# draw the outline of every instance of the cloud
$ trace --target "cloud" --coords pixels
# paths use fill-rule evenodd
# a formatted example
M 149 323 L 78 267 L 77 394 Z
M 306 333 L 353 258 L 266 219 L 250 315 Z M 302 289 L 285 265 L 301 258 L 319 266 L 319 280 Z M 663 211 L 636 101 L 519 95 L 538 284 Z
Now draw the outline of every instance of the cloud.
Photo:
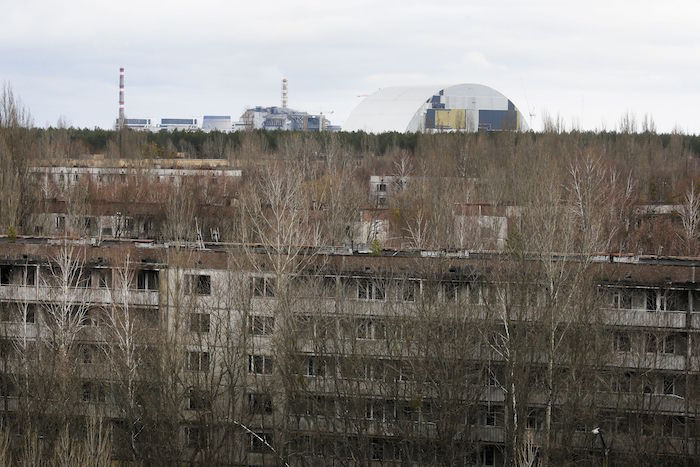
M 653 113 L 659 129 L 668 131 L 678 124 L 700 134 L 700 125 L 689 102 L 700 92 L 696 77 L 700 75 L 700 34 L 694 26 L 700 7 L 691 1 L 630 3 L 616 0 L 574 3 L 545 0 L 530 2 L 507 0 L 496 5 L 473 1 L 372 1 L 367 0 L 234 2 L 220 0 L 152 2 L 125 0 L 118 2 L 23 0 L 5 0 L 0 25 L 0 80 L 10 80 L 40 123 L 53 122 L 61 115 L 80 126 L 111 126 L 115 117 L 119 65 L 127 68 L 127 114 L 150 117 L 223 113 L 239 116 L 247 105 L 279 103 L 281 77 L 290 79 L 290 105 L 311 111 L 334 109 L 333 122 L 342 123 L 358 100 L 356 96 L 390 85 L 480 82 L 500 90 L 523 108 L 544 108 L 579 121 L 584 128 L 596 128 L 604 117 L 609 123 L 629 109 Z

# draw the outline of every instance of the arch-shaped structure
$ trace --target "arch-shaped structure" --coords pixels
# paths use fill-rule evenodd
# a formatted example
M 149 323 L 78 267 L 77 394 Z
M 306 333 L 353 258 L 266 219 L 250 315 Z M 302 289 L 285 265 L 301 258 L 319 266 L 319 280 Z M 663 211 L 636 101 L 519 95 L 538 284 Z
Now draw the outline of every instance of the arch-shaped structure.
M 384 88 L 365 98 L 352 112 L 343 126 L 344 131 L 365 131 L 371 133 L 378 133 L 394 131 L 403 132 L 474 131 L 482 130 L 493 131 L 509 130 L 526 131 L 528 126 L 522 114 L 508 98 L 492 88 L 478 84 L 459 84 L 447 86 L 401 86 Z

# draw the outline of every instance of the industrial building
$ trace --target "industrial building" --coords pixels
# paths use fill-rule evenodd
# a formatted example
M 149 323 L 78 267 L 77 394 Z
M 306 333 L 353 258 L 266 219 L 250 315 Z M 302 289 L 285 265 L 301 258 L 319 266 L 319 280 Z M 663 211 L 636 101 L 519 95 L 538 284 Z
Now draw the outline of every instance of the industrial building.
M 191 131 L 199 129 L 198 120 L 197 118 L 161 118 L 160 123 L 157 128 L 158 130 L 177 131 Z
M 150 131 L 154 130 L 150 118 L 125 118 L 122 123 L 123 126 L 130 129 L 140 131 Z
M 202 119 L 202 131 L 213 131 L 228 132 L 232 130 L 232 121 L 230 115 L 220 116 L 204 115 Z
M 116 129 L 127 128 L 139 131 L 196 131 L 201 130 L 207 132 L 214 131 L 225 132 L 249 130 L 316 131 L 339 131 L 340 127 L 332 124 L 323 114 L 310 114 L 306 112 L 290 109 L 287 105 L 288 91 L 286 78 L 282 80 L 282 102 L 281 107 L 274 106 L 266 107 L 257 106 L 246 110 L 238 122 L 233 122 L 230 115 L 205 115 L 201 118 L 161 118 L 159 123 L 153 125 L 151 118 L 125 118 L 125 73 L 124 68 L 120 68 L 119 89 L 119 112 L 115 124 Z
M 494 131 L 512 130 L 525 132 L 529 128 L 522 114 L 508 98 L 492 88 L 478 84 L 458 84 L 449 86 L 404 86 L 383 88 L 365 98 L 352 112 L 343 126 L 344 131 L 363 131 L 372 133 L 393 132 Z
M 247 109 L 242 115 L 240 121 L 243 127 L 248 130 L 259 129 L 272 131 L 276 130 L 287 131 L 328 131 L 337 130 L 338 127 L 330 125 L 330 122 L 321 114 L 316 115 L 284 107 L 258 107 Z

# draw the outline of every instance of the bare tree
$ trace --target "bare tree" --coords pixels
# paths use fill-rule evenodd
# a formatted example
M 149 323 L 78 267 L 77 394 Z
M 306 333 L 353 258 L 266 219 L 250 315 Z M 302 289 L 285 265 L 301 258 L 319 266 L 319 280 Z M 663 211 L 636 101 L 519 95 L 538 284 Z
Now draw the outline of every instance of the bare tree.
M 697 251 L 697 241 L 700 225 L 700 195 L 696 193 L 693 184 L 690 189 L 686 192 L 682 203 L 680 207 L 680 215 L 682 227 L 681 238 L 685 244 L 686 255 L 695 255 Z
M 30 113 L 15 96 L 9 83 L 5 83 L 0 94 L 0 227 L 6 232 L 16 235 L 29 211 L 33 195 L 32 191 L 33 184 L 29 174 L 28 163 L 32 155 L 32 142 L 30 131 L 32 120 Z
M 66 359 L 73 348 L 80 332 L 84 327 L 84 323 L 88 308 L 86 292 L 87 280 L 84 269 L 85 251 L 64 240 L 57 253 L 52 259 L 49 265 L 49 277 L 41 277 L 42 285 L 48 291 L 48 295 L 42 304 L 51 334 L 46 343 L 55 350 L 62 360 Z
M 135 280 L 133 267 L 128 252 L 121 265 L 114 269 L 113 283 L 108 285 L 109 300 L 107 308 L 104 310 L 106 353 L 115 382 L 112 387 L 113 397 L 121 419 L 126 423 L 130 449 L 133 461 L 140 458 L 140 452 L 138 442 L 139 435 L 144 428 L 143 407 L 139 404 L 137 396 L 138 385 L 141 380 L 140 372 L 142 364 L 138 347 L 140 342 L 138 337 L 140 333 L 138 327 L 144 323 L 138 323 L 134 312 L 131 308 L 131 291 Z

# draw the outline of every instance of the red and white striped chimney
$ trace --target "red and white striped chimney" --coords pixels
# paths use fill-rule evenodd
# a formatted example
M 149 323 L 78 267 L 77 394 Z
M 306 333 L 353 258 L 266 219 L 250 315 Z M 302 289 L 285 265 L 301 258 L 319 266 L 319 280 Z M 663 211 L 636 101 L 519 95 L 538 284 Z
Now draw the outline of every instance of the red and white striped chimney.
M 124 109 L 124 69 L 122 66 L 120 69 L 119 93 L 119 123 L 120 127 L 124 125 L 125 116 Z

